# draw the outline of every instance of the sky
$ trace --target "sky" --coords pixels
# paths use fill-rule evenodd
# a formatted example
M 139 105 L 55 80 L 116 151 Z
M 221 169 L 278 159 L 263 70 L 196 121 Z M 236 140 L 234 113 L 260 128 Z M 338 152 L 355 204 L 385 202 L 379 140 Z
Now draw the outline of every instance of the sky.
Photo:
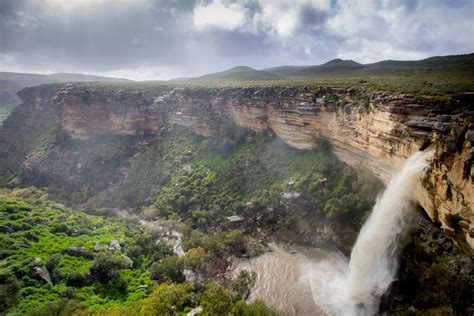
M 179 77 L 192 77 L 241 65 L 259 69 L 283 65 L 311 65 L 323 63 L 335 58 L 352 59 L 363 64 L 388 59 L 412 60 L 441 55 L 460 54 L 474 52 L 474 0 L 0 0 L 0 71 L 45 73 L 60 72 L 74 72 L 122 77 L 138 80 L 161 80 Z

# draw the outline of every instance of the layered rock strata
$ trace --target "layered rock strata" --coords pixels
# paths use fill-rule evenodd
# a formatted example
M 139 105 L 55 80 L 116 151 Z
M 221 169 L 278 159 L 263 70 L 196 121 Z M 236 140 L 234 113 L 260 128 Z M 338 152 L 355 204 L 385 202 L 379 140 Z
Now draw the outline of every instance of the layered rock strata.
M 232 123 L 257 132 L 270 131 L 291 146 L 301 149 L 308 149 L 320 146 L 323 140 L 329 142 L 334 153 L 341 160 L 350 165 L 368 167 L 386 183 L 406 159 L 417 151 L 429 148 L 435 150 L 435 158 L 423 183 L 424 189 L 417 193 L 419 203 L 427 212 L 433 221 L 440 222 L 445 229 L 454 231 L 452 226 L 459 222 L 468 242 L 474 248 L 474 212 L 474 171 L 472 167 L 474 152 L 473 95 L 468 93 L 449 97 L 438 97 L 380 92 L 368 92 L 362 89 L 350 89 L 323 87 L 266 87 L 210 89 L 204 88 L 167 88 L 159 91 L 147 90 L 115 90 L 108 87 L 91 91 L 83 87 L 67 86 L 60 90 L 48 105 L 48 110 L 53 112 L 57 120 L 74 138 L 86 138 L 92 135 L 111 133 L 129 135 L 158 134 L 169 125 L 176 124 L 188 127 L 206 137 L 222 131 Z

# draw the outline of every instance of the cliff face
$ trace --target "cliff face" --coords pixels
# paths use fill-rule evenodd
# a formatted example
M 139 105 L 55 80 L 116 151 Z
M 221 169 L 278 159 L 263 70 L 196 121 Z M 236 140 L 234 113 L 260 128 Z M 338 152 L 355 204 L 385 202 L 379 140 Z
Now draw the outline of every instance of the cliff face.
M 86 138 L 98 134 L 146 135 L 157 134 L 171 124 L 187 126 L 199 134 L 210 136 L 223 130 L 232 123 L 258 132 L 269 130 L 291 146 L 301 149 L 309 149 L 321 145 L 321 139 L 326 139 L 339 159 L 353 166 L 365 165 L 386 183 L 405 160 L 415 152 L 429 147 L 435 150 L 435 157 L 431 168 L 423 182 L 424 190 L 417 193 L 419 203 L 434 221 L 440 222 L 446 230 L 452 230 L 454 214 L 460 215 L 464 220 L 460 223 L 467 240 L 474 248 L 473 230 L 474 216 L 474 172 L 472 168 L 474 135 L 472 95 L 466 94 L 449 99 L 402 94 L 380 93 L 367 93 L 363 90 L 316 87 L 297 88 L 290 87 L 235 88 L 221 89 L 179 88 L 157 91 L 119 91 L 108 89 L 89 90 L 72 86 L 68 86 L 58 92 L 50 105 L 59 124 L 75 138 Z

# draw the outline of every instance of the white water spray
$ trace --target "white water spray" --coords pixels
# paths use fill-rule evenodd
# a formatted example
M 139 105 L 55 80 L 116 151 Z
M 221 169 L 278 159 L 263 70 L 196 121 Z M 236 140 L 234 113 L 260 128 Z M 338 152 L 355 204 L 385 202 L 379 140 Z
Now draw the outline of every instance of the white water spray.
M 395 276 L 398 268 L 398 255 L 400 248 L 400 241 L 403 237 L 408 225 L 409 214 L 424 171 L 433 155 L 432 151 L 428 153 L 418 152 L 407 160 L 400 171 L 392 178 L 382 196 L 378 198 L 371 215 L 362 228 L 352 252 L 348 268 L 344 269 L 337 269 L 326 262 L 319 262 L 310 268 L 311 285 L 315 302 L 322 305 L 328 314 L 343 315 L 373 315 L 377 312 L 381 297 L 389 287 Z
M 398 256 L 400 245 L 400 240 L 403 236 L 406 228 L 415 193 L 418 188 L 423 171 L 427 166 L 427 161 L 432 157 L 433 153 L 425 153 L 419 152 L 407 160 L 402 168 L 391 180 L 382 196 L 378 199 L 368 220 L 362 228 L 352 251 L 347 282 L 347 297 L 356 304 L 356 314 L 373 314 L 377 311 L 380 298 L 388 288 L 395 277 L 398 267 Z

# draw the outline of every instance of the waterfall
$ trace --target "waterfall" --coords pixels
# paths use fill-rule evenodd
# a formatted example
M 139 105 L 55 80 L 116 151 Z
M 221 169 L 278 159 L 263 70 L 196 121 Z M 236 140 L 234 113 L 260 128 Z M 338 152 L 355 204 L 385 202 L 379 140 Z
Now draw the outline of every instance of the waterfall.
M 398 256 L 400 249 L 400 242 L 406 232 L 410 217 L 409 213 L 413 206 L 414 198 L 424 171 L 433 155 L 432 151 L 428 153 L 419 152 L 408 159 L 400 170 L 390 181 L 385 191 L 378 199 L 369 218 L 362 228 L 352 251 L 349 264 L 339 260 L 339 269 L 326 262 L 320 262 L 312 266 L 310 274 L 314 301 L 323 306 L 327 314 L 346 315 L 373 315 L 377 313 L 381 297 L 386 291 L 395 277 L 398 267 Z
M 427 165 L 427 161 L 433 154 L 418 152 L 407 160 L 399 172 L 392 178 L 383 194 L 377 201 L 369 218 L 362 228 L 352 251 L 346 285 L 347 297 L 356 304 L 356 314 L 373 314 L 377 311 L 380 298 L 388 288 L 394 278 L 398 268 L 398 256 L 400 245 L 400 240 L 403 236 L 406 229 L 410 211 L 412 207 L 415 192 L 423 171 Z

